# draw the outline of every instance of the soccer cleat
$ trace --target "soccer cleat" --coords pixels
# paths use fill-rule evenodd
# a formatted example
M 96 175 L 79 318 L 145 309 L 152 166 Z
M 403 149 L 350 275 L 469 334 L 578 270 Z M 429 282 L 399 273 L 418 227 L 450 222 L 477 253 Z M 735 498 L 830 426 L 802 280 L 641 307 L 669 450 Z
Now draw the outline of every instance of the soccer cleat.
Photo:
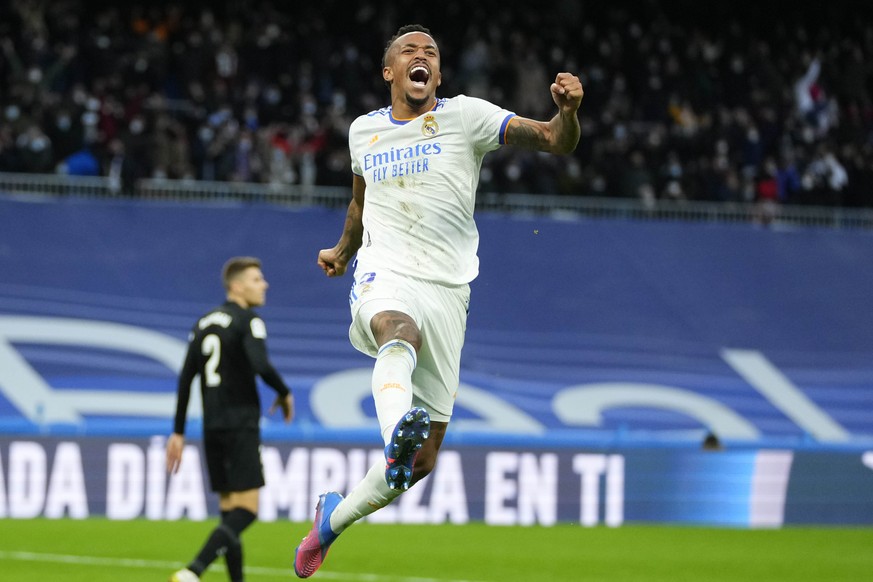
M 300 578 L 307 578 L 316 572 L 322 564 L 331 545 L 339 535 L 333 532 L 330 526 L 330 516 L 344 497 L 335 491 L 320 495 L 316 509 L 316 513 L 312 529 L 296 548 L 294 562 L 294 572 Z
M 426 410 L 419 407 L 412 407 L 396 425 L 389 443 L 385 449 L 386 465 L 385 478 L 390 489 L 404 491 L 408 489 L 411 483 L 415 458 L 418 452 L 429 435 L 430 418 Z
M 178 571 L 172 574 L 169 579 L 169 582 L 199 582 L 199 577 L 192 571 L 186 568 Z

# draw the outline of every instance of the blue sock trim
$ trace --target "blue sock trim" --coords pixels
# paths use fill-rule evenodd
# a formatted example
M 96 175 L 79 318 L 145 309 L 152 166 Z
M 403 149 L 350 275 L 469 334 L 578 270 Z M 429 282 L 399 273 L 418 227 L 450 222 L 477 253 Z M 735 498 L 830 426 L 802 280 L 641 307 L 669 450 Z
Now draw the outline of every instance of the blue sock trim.
M 404 348 L 409 354 L 412 359 L 413 369 L 417 364 L 417 357 L 414 349 L 410 343 L 404 340 L 398 339 L 394 339 L 386 343 L 379 349 L 376 358 L 380 357 L 386 350 L 396 345 Z

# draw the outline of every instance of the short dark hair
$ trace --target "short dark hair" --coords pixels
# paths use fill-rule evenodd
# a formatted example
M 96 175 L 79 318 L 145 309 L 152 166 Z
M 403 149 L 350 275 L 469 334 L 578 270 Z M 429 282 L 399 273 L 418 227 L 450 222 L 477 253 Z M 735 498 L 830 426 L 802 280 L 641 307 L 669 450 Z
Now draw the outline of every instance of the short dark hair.
M 387 43 L 383 54 L 382 65 L 383 69 L 386 65 L 386 61 L 389 50 L 393 44 L 399 37 L 412 32 L 421 32 L 433 37 L 433 35 L 429 29 L 419 24 L 409 24 L 400 27 Z
M 258 258 L 252 257 L 233 257 L 226 261 L 222 270 L 222 281 L 225 288 L 229 290 L 230 282 L 248 268 L 254 267 L 261 268 L 262 263 Z

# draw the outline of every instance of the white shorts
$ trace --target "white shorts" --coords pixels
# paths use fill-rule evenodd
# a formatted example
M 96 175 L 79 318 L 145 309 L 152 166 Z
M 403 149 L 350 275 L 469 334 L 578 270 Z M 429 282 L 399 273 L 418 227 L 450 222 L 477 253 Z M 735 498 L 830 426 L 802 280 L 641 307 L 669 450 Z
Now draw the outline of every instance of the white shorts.
M 421 334 L 422 346 L 417 356 L 417 364 L 412 376 L 413 386 L 413 406 L 423 406 L 429 413 L 432 420 L 446 422 L 450 420 L 459 384 L 460 358 L 464 340 L 470 295 L 469 284 L 447 285 L 399 275 L 391 271 L 370 269 L 358 263 L 355 268 L 354 281 L 349 295 L 352 318 L 349 335 L 352 346 L 374 358 L 379 349 L 370 326 L 371 319 L 378 313 L 391 310 L 407 314 L 416 322 Z

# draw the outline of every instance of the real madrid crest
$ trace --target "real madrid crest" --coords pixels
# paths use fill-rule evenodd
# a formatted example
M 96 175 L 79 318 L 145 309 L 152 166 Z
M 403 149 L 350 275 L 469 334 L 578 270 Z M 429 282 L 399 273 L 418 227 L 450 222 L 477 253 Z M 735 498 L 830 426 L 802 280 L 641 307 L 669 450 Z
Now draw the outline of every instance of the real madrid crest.
M 423 135 L 428 138 L 436 136 L 439 130 L 439 126 L 435 118 L 432 114 L 427 114 L 424 118 L 421 130 Z

